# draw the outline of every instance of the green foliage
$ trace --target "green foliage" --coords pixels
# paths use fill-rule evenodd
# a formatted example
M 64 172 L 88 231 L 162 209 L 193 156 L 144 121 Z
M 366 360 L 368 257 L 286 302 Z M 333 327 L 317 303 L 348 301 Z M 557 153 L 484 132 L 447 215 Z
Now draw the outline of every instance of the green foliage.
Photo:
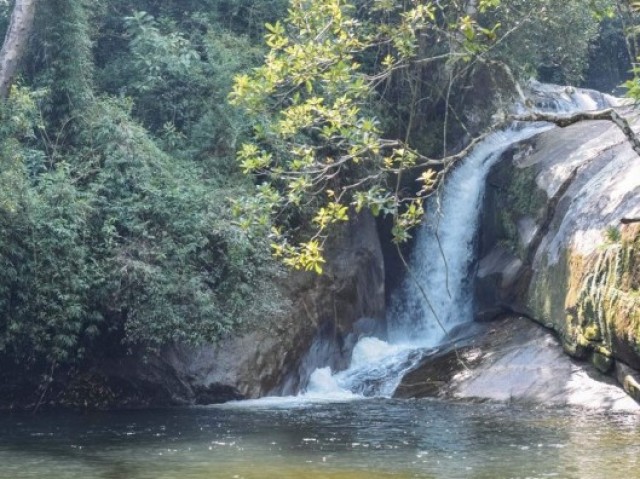
M 44 4 L 44 14 L 50 18 L 56 18 L 57 22 L 49 22 L 43 33 L 47 62 L 46 88 L 50 91 L 49 102 L 44 108 L 49 117 L 57 136 L 63 137 L 72 142 L 81 127 L 82 118 L 92 102 L 93 92 L 93 64 L 91 47 L 90 28 L 88 21 L 88 3 L 84 0 L 50 0 Z
M 536 77 L 542 80 L 563 84 L 575 84 L 582 80 L 587 64 L 590 45 L 598 37 L 600 21 L 613 15 L 614 0 L 596 0 L 589 2 L 582 0 L 503 0 L 503 7 L 492 11 L 488 15 L 489 21 L 501 23 L 500 32 L 508 34 L 491 53 L 493 57 L 510 65 L 517 74 L 526 77 Z
M 211 0 L 211 8 L 206 11 L 214 11 L 216 23 L 223 26 L 231 32 L 237 35 L 247 35 L 254 39 L 259 39 L 263 35 L 265 22 L 272 23 L 285 15 L 288 0 L 262 0 L 258 2 L 254 0 Z
M 632 65 L 630 73 L 632 77 L 621 86 L 627 90 L 627 96 L 637 102 L 640 100 L 640 67 L 637 62 L 640 53 L 638 45 L 638 37 L 640 33 L 640 3 L 631 1 L 628 4 L 628 9 L 620 8 L 621 12 L 621 20 L 623 24 L 623 31 L 627 45 L 629 56 L 637 60 Z
M 128 120 L 126 111 L 112 101 L 102 101 L 87 132 L 95 142 L 106 142 L 106 148 L 91 151 L 88 163 L 101 166 L 89 185 L 95 213 L 91 220 L 95 239 L 95 257 L 105 259 L 100 288 L 103 303 L 110 306 L 110 315 L 124 316 L 129 339 L 150 341 L 214 339 L 229 331 L 241 321 L 260 316 L 271 310 L 274 302 L 261 297 L 259 302 L 252 301 L 264 288 L 259 283 L 275 272 L 262 251 L 245 238 L 231 222 L 224 201 L 225 196 L 234 194 L 232 189 L 222 190 L 201 179 L 202 171 L 193 165 L 176 162 L 161 151 L 148 137 L 142 128 Z
M 104 99 L 96 102 L 87 114 L 80 142 L 92 147 L 78 150 L 73 156 L 29 180 L 23 156 L 13 143 L 14 159 L 4 167 L 0 182 L 14 182 L 1 201 L 0 220 L 4 234 L 0 238 L 0 351 L 27 362 L 42 360 L 64 362 L 82 358 L 90 345 L 107 332 L 126 331 L 126 341 L 160 344 L 170 340 L 214 340 L 244 322 L 255 320 L 278 309 L 277 295 L 264 284 L 278 274 L 266 251 L 249 241 L 232 223 L 223 198 L 237 193 L 231 184 L 225 191 L 202 179 L 202 171 L 192 165 L 176 162 L 160 150 L 139 125 L 130 120 L 128 110 L 118 101 Z M 24 91 L 5 106 L 6 115 L 16 123 L 9 130 L 16 136 L 35 117 L 35 104 Z
M 435 176 L 431 171 L 420 177 L 422 187 L 417 195 L 402 191 L 392 182 L 405 169 L 414 167 L 423 158 L 401 139 L 384 139 L 378 118 L 371 113 L 370 105 L 376 96 L 376 86 L 415 59 L 420 49 L 420 37 L 434 35 L 457 40 L 460 50 L 450 55 L 468 57 L 486 50 L 487 31 L 468 16 L 453 18 L 442 31 L 438 17 L 449 14 L 447 10 L 430 3 L 413 5 L 405 8 L 402 2 L 388 1 L 360 2 L 358 11 L 351 3 L 340 0 L 325 0 L 313 3 L 293 0 L 286 21 L 267 25 L 266 43 L 270 50 L 263 65 L 251 74 L 236 76 L 231 101 L 245 108 L 254 119 L 254 142 L 246 143 L 239 151 L 238 158 L 244 173 L 257 175 L 261 182 L 256 193 L 243 204 L 239 203 L 235 207 L 245 227 L 269 228 L 274 217 L 283 218 L 271 230 L 273 252 L 294 268 L 321 271 L 322 247 L 330 226 L 348 219 L 348 211 L 367 208 L 376 213 L 391 214 L 394 218 L 394 239 L 399 242 L 407 240 L 410 229 L 422 220 L 422 199 L 429 191 Z M 296 210 L 311 219 L 312 228 L 298 245 L 290 241 Z M 493 3 L 482 2 L 483 11 Z M 373 70 L 367 70 L 373 56 Z
M 221 29 L 200 11 L 192 12 L 188 18 L 189 30 L 185 31 L 174 20 L 163 17 L 157 18 L 146 12 L 133 12 L 123 20 L 124 37 L 128 39 L 122 54 L 110 57 L 98 74 L 100 87 L 113 94 L 129 96 L 133 102 L 132 114 L 160 139 L 159 145 L 166 151 L 186 159 L 196 159 L 205 163 L 210 174 L 215 175 L 220 167 L 229 168 L 237 139 L 246 128 L 247 122 L 239 111 L 228 107 L 226 100 L 234 75 L 253 66 L 261 56 L 262 50 L 249 42 L 247 37 L 233 35 Z
M 274 283 L 281 273 L 266 247 L 243 234 L 231 216 L 226 198 L 241 196 L 247 185 L 225 159 L 232 156 L 236 138 L 242 135 L 247 120 L 224 104 L 234 73 L 252 67 L 260 51 L 245 38 L 231 35 L 202 12 L 208 2 L 190 2 L 194 8 L 185 19 L 179 1 L 151 11 L 158 17 L 132 11 L 130 2 L 114 2 L 89 9 L 83 0 L 56 0 L 43 5 L 24 82 L 39 88 L 14 87 L 9 100 L 0 106 L 0 226 L 0 357 L 18 360 L 25 368 L 76 362 L 134 342 L 156 347 L 168 341 L 214 340 L 277 312 L 282 303 Z M 44 20 L 53 17 L 62 19 L 53 23 Z M 90 25 L 101 25 L 97 33 Z
M 73 353 L 81 355 L 85 352 L 80 345 L 80 339 L 97 334 L 95 323 L 101 318 L 88 313 L 86 300 L 90 292 L 92 269 L 87 247 L 84 243 L 86 236 L 86 223 L 89 210 L 85 197 L 71 186 L 66 168 L 61 167 L 55 172 L 42 175 L 36 187 L 28 189 L 13 213 L 3 210 L 0 219 L 4 233 L 0 242 L 2 269 L 0 281 L 0 308 L 2 312 L 0 350 L 29 363 L 43 356 L 52 361 L 67 361 Z
M 201 97 L 207 92 L 198 87 L 203 73 L 199 53 L 185 35 L 175 30 L 171 24 L 164 27 L 150 15 L 145 12 L 136 12 L 125 20 L 129 41 L 130 56 L 118 59 L 120 69 L 124 60 L 130 77 L 126 79 L 126 89 L 136 100 L 136 113 L 152 130 L 159 131 L 167 122 L 182 126 L 189 120 L 188 115 L 196 113 L 190 111 L 189 99 Z M 173 111 L 167 109 L 167 105 L 173 105 Z M 119 83 L 123 83 L 120 72 Z
M 86 316 L 85 301 L 90 285 L 87 279 L 90 275 L 87 245 L 83 245 L 89 208 L 85 196 L 70 184 L 68 165 L 62 164 L 54 171 L 37 174 L 39 169 L 29 164 L 35 153 L 27 148 L 20 148 L 20 142 L 33 138 L 39 126 L 36 102 L 24 89 L 14 89 L 10 102 L 3 105 L 0 114 L 3 120 L 3 136 L 2 170 L 0 181 L 3 185 L 0 201 L 0 223 L 3 233 L 0 237 L 0 318 L 0 351 L 22 359 L 27 365 L 44 355 L 55 361 L 67 360 L 71 351 L 82 353 L 78 342 L 92 321 Z M 29 180 L 37 175 L 37 183 Z
M 610 226 L 606 228 L 604 235 L 608 244 L 616 244 L 620 243 L 622 239 L 622 235 L 620 229 L 615 226 Z
M 628 80 L 622 84 L 626 91 L 626 96 L 635 100 L 636 101 L 640 101 L 640 68 L 636 64 L 632 68 L 633 79 Z

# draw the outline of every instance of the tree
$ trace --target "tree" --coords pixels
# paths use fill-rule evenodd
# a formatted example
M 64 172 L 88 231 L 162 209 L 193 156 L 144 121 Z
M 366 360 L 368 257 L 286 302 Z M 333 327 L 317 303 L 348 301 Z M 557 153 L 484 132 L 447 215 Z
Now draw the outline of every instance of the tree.
M 393 216 L 393 241 L 400 243 L 410 238 L 410 230 L 423 220 L 423 202 L 453 163 L 465 153 L 451 155 L 448 138 L 449 116 L 454 116 L 473 147 L 479 132 L 469 133 L 452 104 L 457 91 L 465 98 L 467 82 L 479 65 L 498 72 L 515 82 L 515 76 L 543 71 L 559 79 L 579 79 L 586 65 L 589 43 L 598 33 L 598 17 L 611 16 L 613 5 L 610 0 L 577 1 L 537 0 L 498 0 L 425 2 L 390 0 L 324 0 L 315 2 L 292 0 L 286 21 L 267 25 L 266 44 L 270 49 L 261 68 L 236 78 L 230 101 L 248 111 L 255 125 L 254 138 L 239 149 L 238 160 L 243 171 L 256 179 L 256 194 L 233 205 L 242 225 L 248 229 L 261 229 L 271 236 L 273 253 L 291 267 L 322 272 L 322 248 L 332 225 L 348 220 L 350 214 L 364 209 Z M 437 154 L 416 148 L 412 140 L 420 109 L 430 108 L 443 110 L 438 119 L 440 144 Z M 396 106 L 401 112 L 391 128 L 384 128 L 378 102 L 388 96 L 394 90 Z M 565 17 L 573 18 L 577 26 L 567 31 Z M 418 178 L 418 186 L 407 186 L 407 176 Z
M 2 47 L 0 51 L 0 98 L 6 98 L 20 62 L 24 54 L 33 26 L 38 0 L 16 0 L 11 16 L 10 21 Z
M 410 237 L 409 230 L 422 221 L 424 199 L 430 192 L 438 176 L 435 169 L 445 169 L 460 156 L 432 159 L 411 148 L 408 134 L 387 139 L 371 106 L 382 87 L 399 73 L 415 65 L 448 64 L 468 61 L 486 52 L 498 38 L 498 25 L 481 25 L 469 12 L 484 13 L 499 6 L 499 0 L 483 0 L 476 2 L 410 3 L 391 0 L 363 0 L 356 2 L 337 0 L 306 1 L 291 0 L 288 19 L 267 26 L 266 42 L 270 50 L 263 65 L 250 75 L 240 75 L 235 80 L 231 101 L 247 110 L 255 122 L 254 139 L 240 147 L 238 158 L 244 173 L 255 175 L 258 185 L 254 195 L 234 205 L 243 226 L 270 230 L 273 253 L 294 268 L 322 272 L 323 246 L 331 226 L 347 220 L 351 212 L 367 208 L 375 214 L 384 213 L 392 216 L 394 241 L 401 242 Z M 403 188 L 402 178 L 404 171 L 415 168 L 422 169 L 417 188 Z M 418 55 L 424 48 L 425 42 L 434 45 L 430 56 Z M 411 132 L 413 120 L 409 118 L 405 131 Z M 310 228 L 300 217 L 310 218 Z
M 274 316 L 282 303 L 272 283 L 282 267 L 269 256 L 268 248 L 249 240 L 234 223 L 224 198 L 245 194 L 247 180 L 229 169 L 223 154 L 211 147 L 215 134 L 230 142 L 245 123 L 238 112 L 226 115 L 224 102 L 234 74 L 254 65 L 261 51 L 245 38 L 231 36 L 206 9 L 216 1 L 191 0 L 192 11 L 185 15 L 183 0 L 135 3 L 160 7 L 158 18 L 134 13 L 130 1 L 92 2 L 85 0 L 51 0 L 39 4 L 21 81 L 0 105 L 0 360 L 19 362 L 24 370 L 64 373 L 64 367 L 107 352 L 122 351 L 133 343 L 155 346 L 171 341 L 213 341 L 247 323 Z M 161 124 L 141 125 L 154 115 L 163 120 Z M 178 95 L 164 95 L 170 88 L 179 89 Z M 202 132 L 210 125 L 208 138 Z

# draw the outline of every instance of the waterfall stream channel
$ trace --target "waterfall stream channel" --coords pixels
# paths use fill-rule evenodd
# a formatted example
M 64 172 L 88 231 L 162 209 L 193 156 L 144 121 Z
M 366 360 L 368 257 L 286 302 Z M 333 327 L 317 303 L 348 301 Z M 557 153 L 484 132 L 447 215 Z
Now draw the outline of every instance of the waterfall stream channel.
M 474 149 L 470 154 L 449 176 L 441 193 L 431 198 L 427 205 L 425 225 L 418 231 L 414 250 L 409 261 L 412 271 L 392 297 L 387 317 L 388 332 L 386 340 L 373 337 L 362 337 L 354 347 L 350 366 L 346 370 L 334 373 L 328 368 L 320 368 L 311 374 L 307 389 L 296 398 L 286 398 L 285 401 L 306 400 L 311 401 L 368 397 L 390 397 L 404 374 L 427 354 L 433 353 L 447 336 L 458 327 L 472 321 L 472 290 L 475 237 L 478 225 L 485 178 L 491 167 L 508 147 L 550 128 L 548 124 L 514 125 L 506 130 L 493 133 Z M 269 398 L 270 402 L 278 402 L 277 398 Z

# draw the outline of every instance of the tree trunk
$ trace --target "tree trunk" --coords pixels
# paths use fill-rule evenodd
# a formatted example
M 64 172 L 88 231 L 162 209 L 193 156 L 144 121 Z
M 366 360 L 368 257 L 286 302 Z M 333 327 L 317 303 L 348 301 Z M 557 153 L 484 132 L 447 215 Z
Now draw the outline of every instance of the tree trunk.
M 0 98 L 3 99 L 7 97 L 15 73 L 26 48 L 27 43 L 32 30 L 36 7 L 38 0 L 16 0 L 13 9 L 10 21 L 2 47 L 0 51 Z

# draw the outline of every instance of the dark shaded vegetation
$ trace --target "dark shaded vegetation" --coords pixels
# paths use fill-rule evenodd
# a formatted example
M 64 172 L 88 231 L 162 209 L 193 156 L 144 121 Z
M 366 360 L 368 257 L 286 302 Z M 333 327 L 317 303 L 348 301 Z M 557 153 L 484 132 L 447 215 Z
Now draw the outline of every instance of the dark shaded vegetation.
M 212 341 L 277 311 L 280 303 L 272 285 L 281 270 L 270 258 L 268 249 L 239 230 L 229 212 L 228 199 L 246 192 L 247 181 L 233 166 L 235 143 L 247 128 L 243 116 L 225 104 L 233 75 L 257 63 L 262 52 L 255 39 L 263 23 L 277 15 L 284 2 L 261 2 L 258 8 L 247 2 L 107 2 L 98 4 L 74 0 L 42 1 L 23 71 L 6 102 L 0 105 L 0 357 L 6 374 L 29 372 L 46 384 L 52 371 L 68 371 L 69 366 L 85 364 L 105 354 L 121 354 L 137 344 L 156 347 L 167 341 Z

